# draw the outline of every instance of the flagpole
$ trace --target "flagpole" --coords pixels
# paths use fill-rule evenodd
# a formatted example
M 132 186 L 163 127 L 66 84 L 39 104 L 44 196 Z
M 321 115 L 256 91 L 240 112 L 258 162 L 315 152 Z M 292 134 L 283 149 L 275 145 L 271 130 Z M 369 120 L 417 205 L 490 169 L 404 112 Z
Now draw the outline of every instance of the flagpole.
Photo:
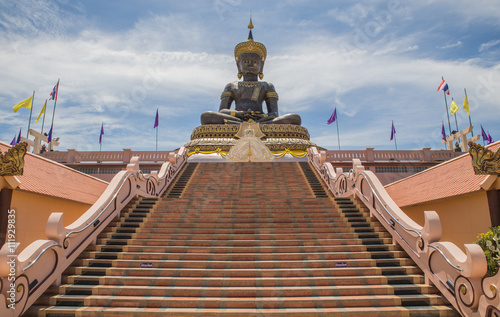
M 445 151 L 447 148 L 447 138 L 445 133 L 445 141 L 444 139 L 445 143 L 444 142 Z M 442 120 L 442 131 L 446 132 L 444 130 L 444 123 Z
M 398 149 L 397 148 L 396 133 L 394 133 L 395 148 L 397 152 Z
M 53 96 L 54 98 L 54 105 L 52 121 L 51 126 L 52 131 L 53 129 L 53 127 L 55 114 L 57 99 L 58 92 L 59 86 L 58 87 L 60 79 L 58 79 L 56 92 L 55 91 L 55 96 Z
M 29 122 L 28 127 L 27 136 L 26 138 L 30 137 L 29 136 L 29 132 L 32 115 L 33 105 L 34 95 L 35 97 L 35 91 L 33 91 L 32 102 L 31 102 Z
M 459 131 L 457 122 L 456 113 L 454 113 L 454 116 L 456 125 L 457 133 Z
M 446 110 L 448 120 L 450 136 L 452 135 L 451 131 L 451 127 L 449 115 L 446 96 L 446 92 L 447 91 L 443 90 L 444 97 Z M 444 80 L 444 78 L 442 75 L 442 80 Z
M 338 119 L 337 117 L 336 123 L 337 129 L 338 144 L 339 152 L 340 150 L 340 143 L 339 132 Z
M 45 107 L 45 109 L 42 123 L 41 133 L 43 136 L 44 121 L 45 121 L 46 109 Z M 44 108 L 45 106 L 46 108 L 47 101 L 47 98 L 45 104 Z
M 158 151 L 158 125 L 156 128 L 156 151 Z

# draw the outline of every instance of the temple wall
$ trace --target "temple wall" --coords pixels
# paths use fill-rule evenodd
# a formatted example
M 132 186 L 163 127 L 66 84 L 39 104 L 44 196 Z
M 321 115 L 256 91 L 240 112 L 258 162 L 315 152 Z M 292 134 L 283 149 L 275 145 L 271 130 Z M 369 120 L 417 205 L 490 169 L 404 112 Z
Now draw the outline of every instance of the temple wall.
M 11 209 L 15 209 L 15 229 L 16 241 L 21 243 L 18 250 L 20 252 L 31 243 L 38 239 L 47 239 L 45 231 L 47 221 L 52 212 L 64 212 L 63 221 L 64 225 L 67 226 L 72 223 L 91 207 L 91 205 L 62 199 L 39 194 L 36 194 L 20 190 L 14 190 L 12 196 Z
M 470 244 L 477 240 L 478 233 L 483 233 L 488 231 L 491 223 L 486 192 L 482 191 L 473 193 L 435 201 L 407 207 L 400 207 L 404 212 L 420 225 L 424 225 L 424 211 L 436 211 L 440 218 L 442 226 L 442 237 L 441 241 L 449 241 L 454 243 L 464 251 L 463 244 Z

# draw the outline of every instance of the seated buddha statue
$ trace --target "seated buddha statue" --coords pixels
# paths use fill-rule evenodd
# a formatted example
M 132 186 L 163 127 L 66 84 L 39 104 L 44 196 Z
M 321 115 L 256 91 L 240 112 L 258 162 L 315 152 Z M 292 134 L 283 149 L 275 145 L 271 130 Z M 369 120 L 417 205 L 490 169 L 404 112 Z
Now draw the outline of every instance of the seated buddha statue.
M 204 112 L 201 116 L 201 125 L 214 124 L 239 124 L 246 121 L 251 122 L 257 122 L 263 124 L 290 124 L 301 125 L 301 119 L 299 115 L 295 114 L 288 114 L 279 116 L 278 109 L 278 95 L 273 85 L 267 82 L 258 80 L 263 78 L 263 68 L 267 53 L 266 47 L 262 43 L 254 42 L 251 29 L 254 28 L 250 19 L 248 41 L 240 43 L 235 47 L 234 52 L 236 63 L 238 70 L 238 78 L 243 80 L 234 82 L 227 84 L 221 96 L 221 102 L 218 112 L 212 111 Z M 267 114 L 263 110 L 263 104 L 264 100 L 266 104 Z M 235 104 L 235 110 L 230 110 L 233 100 Z

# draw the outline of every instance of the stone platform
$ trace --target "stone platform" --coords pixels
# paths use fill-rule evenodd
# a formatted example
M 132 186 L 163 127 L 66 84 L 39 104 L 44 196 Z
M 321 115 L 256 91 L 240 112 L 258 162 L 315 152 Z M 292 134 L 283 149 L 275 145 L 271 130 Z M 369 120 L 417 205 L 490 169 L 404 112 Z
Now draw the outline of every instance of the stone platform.
M 316 145 L 310 141 L 309 133 L 307 129 L 301 126 L 289 124 L 268 124 L 248 123 L 240 125 L 235 124 L 213 125 L 205 125 L 195 128 L 192 133 L 191 140 L 184 145 L 189 151 L 190 155 L 201 153 L 204 154 L 210 154 L 217 153 L 224 157 L 245 135 L 244 129 L 250 128 L 256 130 L 254 133 L 264 146 L 268 148 L 275 158 L 280 158 L 288 154 L 298 158 L 307 156 L 307 149 Z

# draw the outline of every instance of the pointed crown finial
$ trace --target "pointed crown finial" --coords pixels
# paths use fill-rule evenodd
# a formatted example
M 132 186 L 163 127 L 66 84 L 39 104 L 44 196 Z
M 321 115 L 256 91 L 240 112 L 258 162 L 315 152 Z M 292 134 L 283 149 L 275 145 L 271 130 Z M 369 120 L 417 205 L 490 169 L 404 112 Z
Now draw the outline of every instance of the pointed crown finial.
M 256 53 L 260 56 L 262 61 L 265 61 L 267 53 L 266 47 L 262 43 L 254 42 L 253 37 L 252 30 L 254 27 L 252 21 L 251 16 L 248 27 L 249 31 L 248 41 L 240 43 L 236 46 L 234 51 L 236 60 L 237 62 L 242 53 Z

